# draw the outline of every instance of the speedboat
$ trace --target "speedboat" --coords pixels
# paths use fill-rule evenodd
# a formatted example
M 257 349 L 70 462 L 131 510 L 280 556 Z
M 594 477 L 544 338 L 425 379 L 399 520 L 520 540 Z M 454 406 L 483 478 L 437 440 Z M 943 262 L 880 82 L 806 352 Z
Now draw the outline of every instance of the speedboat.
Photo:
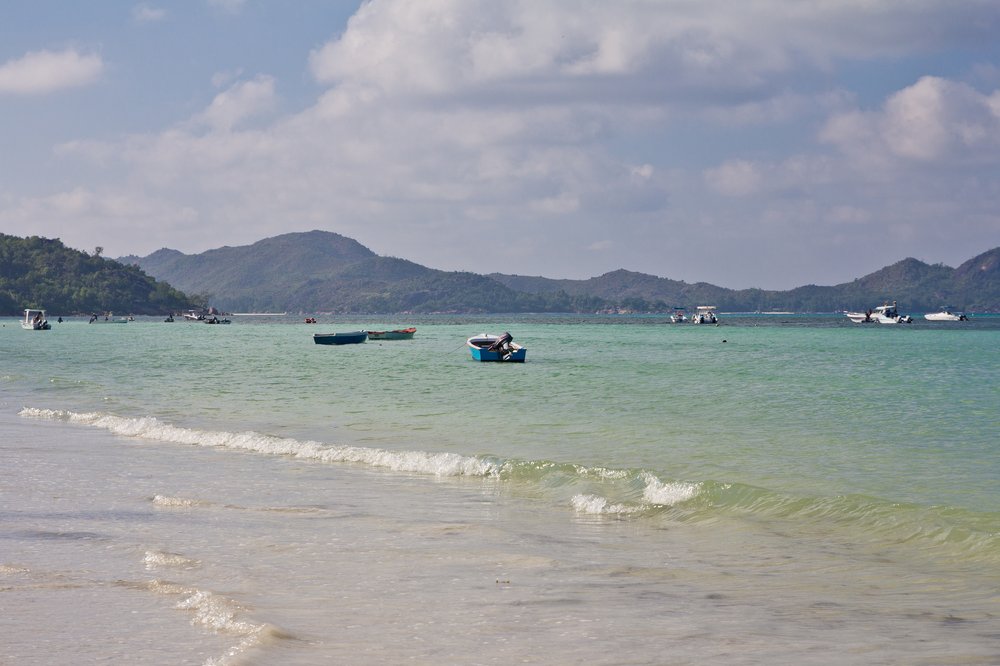
M 690 319 L 691 323 L 698 324 L 714 324 L 718 323 L 718 319 L 715 313 L 716 306 L 698 306 L 697 311 Z
M 314 343 L 325 345 L 339 345 L 364 343 L 367 339 L 368 335 L 366 331 L 353 331 L 349 332 L 345 332 L 322 334 L 313 334 Z
M 194 310 L 190 310 L 183 314 L 184 319 L 190 321 L 204 321 L 206 316 L 202 313 Z
M 947 306 L 940 311 L 935 313 L 926 313 L 924 316 L 925 319 L 931 321 L 968 321 L 968 316 L 963 313 L 955 314 Z
M 672 323 L 682 323 L 688 320 L 684 312 L 683 308 L 674 308 L 674 311 L 670 318 Z
M 899 315 L 896 302 L 894 301 L 891 305 L 885 304 L 863 313 L 855 312 L 846 312 L 845 315 L 856 323 L 869 323 L 873 322 L 883 324 L 911 323 L 913 321 L 911 316 L 907 315 Z
M 21 328 L 28 330 L 50 330 L 51 326 L 47 320 L 45 310 L 35 309 L 25 309 L 25 315 L 24 319 L 21 323 Z
M 509 331 L 499 336 L 485 333 L 468 338 L 467 344 L 473 359 L 484 362 L 491 361 L 525 362 L 526 348 L 513 342 Z

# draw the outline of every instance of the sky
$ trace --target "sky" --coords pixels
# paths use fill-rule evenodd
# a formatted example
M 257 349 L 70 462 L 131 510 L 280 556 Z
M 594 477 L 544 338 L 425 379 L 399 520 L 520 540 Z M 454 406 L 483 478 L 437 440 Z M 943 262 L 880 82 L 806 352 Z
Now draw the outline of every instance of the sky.
M 0 233 L 61 239 L 67 246 L 112 257 L 148 254 L 165 247 L 191 254 L 296 231 L 327 230 L 355 239 L 380 255 L 400 257 L 437 269 L 583 279 L 621 268 L 674 279 L 737 288 L 785 289 L 807 284 L 840 285 L 907 257 L 954 266 L 1000 243 L 1000 2 L 989 0 L 401 0 L 345 1 L 212 0 L 162 1 L 3 0 L 0 27 Z

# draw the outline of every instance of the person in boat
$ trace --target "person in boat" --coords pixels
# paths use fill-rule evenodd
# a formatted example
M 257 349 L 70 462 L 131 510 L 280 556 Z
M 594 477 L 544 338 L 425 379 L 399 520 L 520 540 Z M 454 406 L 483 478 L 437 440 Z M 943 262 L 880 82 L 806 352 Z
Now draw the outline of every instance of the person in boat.
M 94 323 L 98 318 L 96 314 L 97 313 L 92 313 L 92 315 L 88 323 Z
M 63 319 L 60 315 L 57 320 L 58 323 L 63 323 Z
M 42 316 L 41 312 L 38 312 L 32 321 L 33 326 L 37 326 L 41 324 L 42 322 Z

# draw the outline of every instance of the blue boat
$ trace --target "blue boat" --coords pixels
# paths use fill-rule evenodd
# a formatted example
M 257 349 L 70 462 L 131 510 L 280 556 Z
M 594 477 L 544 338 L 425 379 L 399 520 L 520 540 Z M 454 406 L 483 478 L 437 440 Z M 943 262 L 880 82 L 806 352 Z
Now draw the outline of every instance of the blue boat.
M 468 338 L 467 345 L 473 358 L 478 361 L 509 362 L 525 362 L 526 348 L 513 342 L 510 334 L 506 332 L 499 336 L 485 333 Z
M 345 332 L 322 334 L 313 334 L 315 344 L 332 345 L 356 344 L 366 342 L 368 335 L 366 331 L 353 331 L 351 332 Z

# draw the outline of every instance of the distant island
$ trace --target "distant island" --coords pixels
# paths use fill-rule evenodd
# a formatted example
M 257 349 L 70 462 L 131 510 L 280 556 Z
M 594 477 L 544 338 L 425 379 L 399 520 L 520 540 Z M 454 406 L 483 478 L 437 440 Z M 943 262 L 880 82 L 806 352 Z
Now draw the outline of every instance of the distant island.
M 144 257 L 128 256 L 113 260 L 102 257 L 100 246 L 90 253 L 68 248 L 58 239 L 0 235 L 0 313 L 19 316 L 25 308 L 46 308 L 50 314 L 86 314 L 109 311 L 121 314 L 159 314 L 212 307 L 228 312 L 321 312 L 371 314 L 414 313 L 666 313 L 678 308 L 712 305 L 729 312 L 833 312 L 865 309 L 893 300 L 906 312 L 934 311 L 945 305 L 971 312 L 1000 312 L 1000 247 L 989 250 L 954 268 L 908 258 L 847 283 L 831 286 L 808 285 L 785 291 L 753 289 L 733 290 L 702 282 L 690 283 L 621 269 L 585 280 L 550 279 L 546 277 L 440 271 L 399 258 L 379 256 L 353 239 L 332 232 L 314 231 L 279 235 L 247 246 L 217 248 L 193 256 L 165 248 Z
M 137 267 L 101 257 L 102 248 L 98 247 L 91 254 L 65 247 L 60 240 L 34 236 L 25 238 L 0 234 L 0 313 L 20 316 L 25 308 L 44 308 L 52 315 L 84 314 L 114 312 L 122 314 L 159 314 L 201 307 L 199 298 L 188 296 L 164 282 L 155 280 Z
M 603 312 L 644 313 L 669 312 L 674 308 L 713 305 L 727 311 L 830 312 L 865 309 L 894 299 L 907 311 L 933 311 L 946 304 L 973 312 L 1000 312 L 1000 246 L 952 268 L 908 258 L 848 283 L 831 286 L 808 285 L 785 291 L 754 289 L 733 290 L 706 283 L 689 283 L 621 269 L 585 280 L 562 280 L 514 275 L 440 271 L 399 258 L 379 256 L 353 239 L 332 232 L 312 231 L 279 235 L 247 246 L 217 248 L 193 256 L 165 248 L 144 257 L 128 256 L 118 259 L 186 292 L 200 294 L 202 299 L 225 311 L 275 311 L 357 313 L 484 313 L 553 312 L 592 313 Z

